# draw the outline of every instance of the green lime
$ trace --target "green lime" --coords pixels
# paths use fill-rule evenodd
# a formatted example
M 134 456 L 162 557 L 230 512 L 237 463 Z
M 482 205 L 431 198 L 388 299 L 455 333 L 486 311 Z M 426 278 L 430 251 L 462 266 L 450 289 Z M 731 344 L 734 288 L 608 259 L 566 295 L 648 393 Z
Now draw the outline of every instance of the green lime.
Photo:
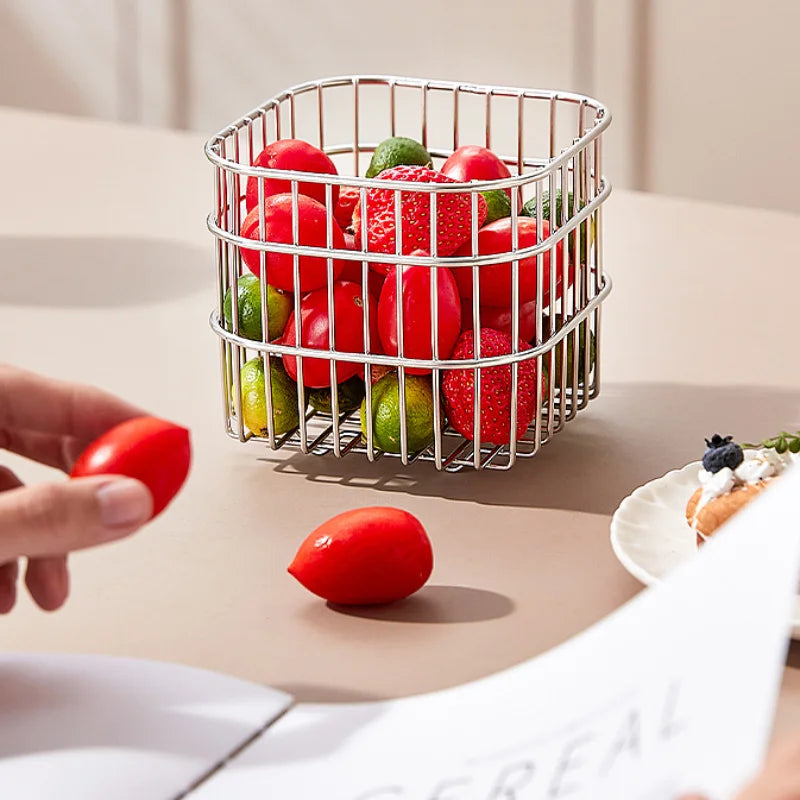
M 432 167 L 432 157 L 420 142 L 406 137 L 391 137 L 379 143 L 374 151 L 368 168 L 365 174 L 368 179 L 374 177 L 384 170 L 401 165 L 416 165 Z
M 560 189 L 556 191 L 556 202 L 554 212 L 554 222 L 556 226 L 560 226 L 562 222 L 562 193 Z M 587 223 L 583 222 L 581 226 L 581 263 L 587 264 L 587 237 L 586 233 Z M 536 218 L 536 200 L 535 195 L 525 203 L 521 210 L 522 214 L 531 217 Z M 550 220 L 550 198 L 549 191 L 545 190 L 542 194 L 542 215 L 545 220 Z M 574 198 L 573 192 L 568 192 L 568 203 L 567 216 L 572 215 Z M 589 243 L 594 242 L 595 223 L 590 217 L 589 224 Z M 570 254 L 574 256 L 574 234 L 568 234 L 568 246 Z M 586 204 L 582 203 L 578 210 L 582 209 Z
M 337 386 L 338 410 L 340 414 L 350 412 L 359 408 L 365 395 L 364 381 L 356 375 L 343 382 Z M 332 414 L 332 393 L 330 387 L 311 390 L 308 395 L 309 403 L 318 412 L 326 414 Z
M 373 424 L 373 443 L 376 448 L 391 453 L 400 453 L 401 422 L 400 413 L 399 381 L 397 373 L 389 373 L 376 382 L 372 387 L 371 401 Z M 407 449 L 410 454 L 424 449 L 432 443 L 434 438 L 433 395 L 429 376 L 405 376 L 405 390 L 407 433 Z M 366 436 L 367 424 L 366 397 L 361 405 L 360 417 L 362 433 Z
M 244 423 L 251 432 L 260 436 L 268 436 L 264 360 L 259 355 L 245 363 L 241 369 L 242 413 Z M 273 435 L 281 435 L 299 426 L 299 416 L 296 384 L 287 374 L 279 358 L 273 356 L 270 360 L 271 394 L 273 410 Z
M 262 341 L 262 310 L 260 281 L 255 275 L 248 274 L 238 277 L 238 300 L 239 334 L 246 339 Z M 291 296 L 267 284 L 267 304 L 269 316 L 269 342 L 281 335 L 293 308 L 293 304 Z M 223 308 L 224 316 L 229 330 L 233 329 L 232 295 L 230 287 L 224 298 Z
M 495 189 L 481 193 L 487 204 L 487 216 L 484 224 L 488 224 L 497 220 L 511 215 L 511 203 L 510 199 L 504 190 Z
M 573 378 L 575 333 L 571 333 L 566 336 L 566 386 L 571 387 Z M 578 327 L 578 346 L 579 350 L 578 363 L 578 380 L 580 381 L 584 373 L 585 365 L 586 322 L 584 321 Z M 560 386 L 561 374 L 563 338 L 553 350 L 554 376 L 556 386 Z M 596 359 L 596 345 L 594 333 L 590 331 L 589 336 L 589 373 L 593 369 Z M 562 317 L 558 313 L 555 317 L 555 330 L 558 331 L 562 326 Z M 542 325 L 543 332 L 549 331 L 549 321 L 545 315 Z

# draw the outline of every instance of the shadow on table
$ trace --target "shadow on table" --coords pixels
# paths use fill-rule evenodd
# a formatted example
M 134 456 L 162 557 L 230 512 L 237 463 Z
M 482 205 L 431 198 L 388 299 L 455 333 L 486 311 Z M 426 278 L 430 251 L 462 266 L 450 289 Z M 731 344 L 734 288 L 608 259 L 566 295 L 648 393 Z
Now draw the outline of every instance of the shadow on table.
M 127 237 L 24 237 L 0 236 L 0 304 L 58 308 L 131 306 L 175 299 L 208 290 L 213 281 L 214 271 L 210 269 L 208 253 L 201 248 L 178 242 Z
M 533 458 L 519 460 L 509 472 L 466 470 L 456 474 L 438 473 L 430 463 L 419 463 L 404 467 L 397 459 L 384 458 L 374 464 L 357 454 L 340 459 L 297 454 L 287 457 L 268 455 L 262 459 L 274 465 L 275 471 L 303 475 L 308 481 L 374 489 L 382 493 L 433 496 L 459 501 L 496 505 L 553 508 L 611 515 L 621 500 L 639 485 L 703 456 L 704 438 L 716 432 L 735 435 L 739 440 L 760 440 L 788 427 L 800 427 L 800 391 L 751 387 L 643 383 L 605 385 L 600 395 Z
M 362 618 L 386 621 L 403 622 L 445 624 L 486 621 L 507 616 L 513 612 L 515 605 L 509 597 L 492 591 L 472 587 L 460 586 L 428 585 L 412 596 L 400 601 L 383 605 L 361 606 L 347 606 L 328 603 L 329 608 L 339 613 Z

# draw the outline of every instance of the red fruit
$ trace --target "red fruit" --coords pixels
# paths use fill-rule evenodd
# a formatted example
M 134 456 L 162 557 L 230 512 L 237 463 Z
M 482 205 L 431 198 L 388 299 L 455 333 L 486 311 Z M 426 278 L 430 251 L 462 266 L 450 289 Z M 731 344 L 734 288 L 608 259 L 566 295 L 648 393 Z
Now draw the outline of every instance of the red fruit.
M 339 196 L 334 211 L 334 215 L 337 222 L 344 231 L 351 227 L 354 209 L 359 200 L 359 189 L 355 187 L 344 186 L 340 187 Z
M 288 570 L 306 589 L 332 603 L 352 605 L 382 604 L 405 598 L 420 589 L 429 578 L 433 567 L 433 555 L 431 545 L 423 526 L 414 516 L 405 511 L 389 507 L 370 507 L 347 511 L 332 518 L 315 529 L 302 543 Z
M 363 286 L 363 281 L 362 262 L 347 261 L 345 266 L 339 276 L 339 280 L 349 281 Z M 385 276 L 372 270 L 368 270 L 368 284 L 370 294 L 378 301 Z
M 307 196 L 299 195 L 297 199 L 298 229 L 298 245 L 326 248 L 327 244 L 328 215 L 323 205 Z M 279 194 L 268 197 L 264 204 L 264 242 L 292 244 L 292 198 L 290 194 Z M 294 292 L 293 256 L 287 253 L 265 252 L 267 282 L 274 287 L 289 292 Z M 300 288 L 303 293 L 325 285 L 327 281 L 327 258 L 303 255 L 299 257 Z M 241 226 L 240 236 L 261 242 L 258 209 L 254 208 L 247 215 Z M 253 273 L 260 278 L 260 264 L 259 251 L 241 247 L 242 260 Z M 332 247 L 345 250 L 344 235 L 335 221 L 331 221 L 332 233 Z M 333 278 L 337 278 L 344 266 L 344 261 L 333 259 Z
M 281 170 L 338 175 L 335 165 L 326 154 L 306 141 L 295 139 L 281 139 L 266 146 L 253 162 L 254 166 Z M 268 178 L 264 180 L 264 198 L 281 193 L 291 193 L 291 181 L 287 179 Z M 325 205 L 325 183 L 299 182 L 298 193 L 315 199 Z M 252 176 L 247 179 L 246 190 L 246 209 L 249 211 L 258 205 L 258 179 Z M 339 193 L 339 185 L 332 185 L 332 202 L 335 208 Z
M 432 349 L 431 268 L 420 266 L 401 266 L 403 329 L 403 355 L 408 358 L 432 359 Z M 451 271 L 443 267 L 436 267 L 437 272 L 438 320 L 438 359 L 446 359 L 450 357 L 461 329 L 461 308 L 457 285 Z M 378 328 L 384 352 L 389 355 L 398 355 L 397 296 L 396 268 L 392 266 L 385 279 L 378 304 Z M 409 374 L 429 374 L 432 370 L 421 368 L 407 368 Z
M 484 181 L 508 178 L 512 175 L 505 163 L 489 149 L 475 145 L 464 145 L 455 150 L 453 154 L 447 159 L 441 168 L 441 172 L 459 182 L 468 182 L 472 180 Z M 506 194 L 511 197 L 511 189 L 505 189 Z
M 451 256 L 471 235 L 471 192 L 437 195 L 437 256 Z M 367 250 L 372 253 L 395 253 L 396 237 L 394 190 L 370 189 L 366 193 L 367 215 Z M 402 234 L 402 253 L 407 255 L 416 250 L 431 252 L 430 194 L 426 192 L 402 191 L 401 196 Z M 455 183 L 452 179 L 434 170 L 421 166 L 404 165 L 385 170 L 377 176 L 377 180 L 391 180 L 424 183 Z M 359 202 L 354 209 L 353 224 L 356 246 L 361 248 L 361 207 Z M 484 198 L 477 193 L 478 227 L 485 221 L 487 210 Z M 372 263 L 370 267 L 386 274 L 390 265 Z
M 480 302 L 482 306 L 510 307 L 512 299 L 512 266 L 511 261 L 479 266 Z M 512 221 L 509 217 L 496 220 L 478 231 L 478 255 L 506 253 L 512 254 Z M 521 303 L 536 299 L 537 289 L 537 256 L 532 256 L 519 261 L 519 299 Z M 522 217 L 517 220 L 519 250 L 537 244 L 537 222 L 533 219 Z M 458 267 L 454 272 L 462 298 L 471 298 L 473 293 L 472 270 Z M 541 308 L 546 308 L 550 301 L 550 250 L 543 252 L 543 294 Z M 563 239 L 556 244 L 556 300 L 562 295 L 562 261 Z M 456 252 L 458 256 L 473 256 L 471 242 L 467 242 Z M 542 224 L 542 238 L 546 239 L 550 231 L 549 222 L 545 220 Z M 568 269 L 568 281 L 570 286 L 574 277 L 574 267 L 571 263 Z
M 364 353 L 362 289 L 360 285 L 350 282 L 338 281 L 333 284 L 335 333 L 335 347 L 338 352 Z M 328 287 L 308 292 L 301 300 L 300 305 L 302 346 L 329 352 Z M 303 384 L 310 388 L 322 388 L 331 386 L 330 359 L 303 357 Z M 337 359 L 336 370 L 336 382 L 341 383 L 359 372 L 361 364 Z M 281 343 L 290 346 L 296 346 L 295 315 L 293 311 L 286 325 Z M 286 371 L 293 380 L 298 381 L 297 356 L 285 355 L 282 362 Z M 376 304 L 374 298 L 370 297 L 370 331 L 371 341 L 377 343 Z
M 509 444 L 511 428 L 511 405 L 512 369 L 510 364 L 481 368 L 480 429 L 481 443 Z M 474 440 L 474 412 L 475 390 L 473 368 L 448 370 L 442 382 L 442 388 L 448 420 L 455 430 L 467 439 Z M 536 362 L 533 358 L 519 362 L 518 373 L 516 438 L 520 439 L 533 420 L 536 412 L 536 391 L 537 369 Z M 485 358 L 512 353 L 512 341 L 509 335 L 484 327 L 480 332 L 480 357 Z M 472 331 L 466 331 L 459 337 L 452 359 L 474 359 L 474 336 Z M 532 349 L 527 343 L 519 342 L 519 351 Z
M 510 307 L 503 307 L 481 306 L 479 310 L 479 328 L 490 328 L 504 333 L 511 336 L 512 330 L 512 313 Z M 519 321 L 519 338 L 526 342 L 531 342 L 536 337 L 536 320 L 537 304 L 535 300 L 520 304 Z M 472 298 L 462 299 L 462 330 L 473 330 L 473 311 Z
M 137 479 L 147 486 L 153 498 L 153 517 L 157 516 L 166 507 L 182 486 L 188 474 L 191 460 L 191 448 L 188 430 L 164 420 L 147 416 L 134 418 L 114 427 L 90 444 L 79 457 L 73 466 L 70 476 L 77 477 L 108 474 L 123 475 Z

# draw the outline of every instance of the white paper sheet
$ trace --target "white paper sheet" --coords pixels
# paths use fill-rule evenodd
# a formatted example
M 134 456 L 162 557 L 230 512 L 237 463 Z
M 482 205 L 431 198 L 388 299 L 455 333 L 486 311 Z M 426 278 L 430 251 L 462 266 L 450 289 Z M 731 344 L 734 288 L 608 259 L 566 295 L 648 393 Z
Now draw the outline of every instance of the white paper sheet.
M 0 797 L 17 800 L 171 800 L 190 787 L 286 709 L 292 701 L 288 695 L 208 671 L 148 661 L 92 656 L 32 654 L 0 655 Z
M 543 656 L 478 682 L 437 693 L 386 702 L 339 705 L 297 705 L 190 797 L 194 800 L 532 800 L 567 797 L 571 800 L 673 800 L 681 790 L 700 789 L 726 799 L 758 768 L 768 737 L 783 664 L 800 558 L 800 469 L 795 468 L 740 514 L 703 551 L 700 556 L 587 632 Z

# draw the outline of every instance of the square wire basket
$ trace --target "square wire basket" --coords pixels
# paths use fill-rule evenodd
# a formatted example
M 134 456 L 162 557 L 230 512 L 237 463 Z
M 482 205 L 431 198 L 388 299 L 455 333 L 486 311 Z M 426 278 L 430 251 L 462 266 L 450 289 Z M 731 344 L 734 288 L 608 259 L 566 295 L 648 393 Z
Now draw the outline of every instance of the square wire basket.
M 287 89 L 222 130 L 206 142 L 205 154 L 215 167 L 214 207 L 207 224 L 216 240 L 218 302 L 209 322 L 220 339 L 222 393 L 225 431 L 234 438 L 317 455 L 365 455 L 370 462 L 389 454 L 408 464 L 418 460 L 433 462 L 437 470 L 508 469 L 520 458 L 530 458 L 599 393 L 601 305 L 612 286 L 602 261 L 602 205 L 611 190 L 601 171 L 602 135 L 610 123 L 609 111 L 593 98 L 568 92 L 479 85 L 393 76 L 343 76 L 313 81 Z M 465 310 L 462 330 L 473 330 L 476 343 L 486 310 L 480 304 L 480 269 L 497 264 L 510 265 L 511 290 L 505 322 L 513 344 L 508 355 L 482 356 L 477 345 L 472 359 L 439 359 L 437 267 L 469 271 L 472 283 L 471 309 Z M 271 252 L 291 255 L 295 286 L 300 286 L 300 257 L 313 255 L 326 264 L 330 324 L 327 350 L 268 340 L 267 256 Z M 333 247 L 334 186 L 355 188 L 362 209 L 369 208 L 370 189 L 393 190 L 397 231 L 402 231 L 401 208 L 413 191 L 427 194 L 431 213 L 430 256 L 402 254 L 399 233 L 394 254 L 368 252 L 367 213 L 362 213 L 360 250 Z M 512 230 L 525 211 L 550 225 L 537 225 L 536 242 L 522 245 L 513 233 L 510 250 L 500 253 L 436 258 L 437 206 L 446 194 L 468 192 L 471 204 L 470 253 L 478 253 L 478 193 L 497 189 L 510 190 Z M 461 145 L 474 144 L 491 149 L 509 167 L 511 178 L 454 184 L 401 182 L 361 177 L 377 144 L 390 136 L 414 137 L 430 152 L 435 170 Z M 369 271 L 373 264 L 395 265 L 397 297 L 402 295 L 400 264 L 430 267 L 431 358 L 409 358 L 403 355 L 404 303 L 397 303 L 398 355 L 386 355 L 373 333 L 374 301 L 370 302 Z M 498 444 L 481 441 L 481 373 L 487 369 L 501 370 L 510 385 L 510 431 L 516 430 L 520 387 L 519 364 L 534 359 L 539 377 L 544 369 L 549 379 L 536 381 L 535 411 L 523 435 Z M 363 364 L 365 422 L 363 428 L 359 410 L 340 412 L 337 392 L 332 392 L 330 415 L 308 408 L 308 390 L 303 384 L 303 359 L 328 359 L 332 383 L 340 362 Z M 360 352 L 336 349 L 333 259 L 360 265 L 363 314 L 363 346 Z M 285 138 L 304 139 L 325 152 L 335 163 L 338 175 L 268 169 L 253 164 L 266 145 Z M 398 453 L 386 452 L 375 444 L 372 383 L 379 367 L 398 371 L 400 431 Z M 417 452 L 409 452 L 406 377 L 407 369 L 430 372 L 434 418 L 432 443 Z M 245 338 L 239 328 L 238 291 L 230 291 L 248 271 L 241 254 L 242 247 L 258 253 L 263 320 L 261 341 Z M 270 360 L 287 356 L 296 357 L 298 425 L 280 434 L 275 432 Z M 298 184 L 323 184 L 328 227 L 325 248 L 298 244 Z M 466 437 L 449 425 L 442 400 L 442 380 L 453 369 L 473 372 L 473 426 Z M 292 243 L 265 240 L 264 179 L 290 180 L 292 205 Z M 256 356 L 264 359 L 266 428 L 252 432 L 243 422 L 242 365 Z M 255 240 L 239 235 L 245 214 L 244 180 L 257 179 L 259 224 Z M 520 271 L 536 268 L 536 299 L 549 295 L 549 302 L 535 305 L 533 326 L 520 293 Z M 294 292 L 295 342 L 302 342 L 301 292 Z M 536 328 L 528 350 L 520 347 L 519 332 Z M 231 320 L 225 321 L 223 305 L 228 292 L 232 302 Z

